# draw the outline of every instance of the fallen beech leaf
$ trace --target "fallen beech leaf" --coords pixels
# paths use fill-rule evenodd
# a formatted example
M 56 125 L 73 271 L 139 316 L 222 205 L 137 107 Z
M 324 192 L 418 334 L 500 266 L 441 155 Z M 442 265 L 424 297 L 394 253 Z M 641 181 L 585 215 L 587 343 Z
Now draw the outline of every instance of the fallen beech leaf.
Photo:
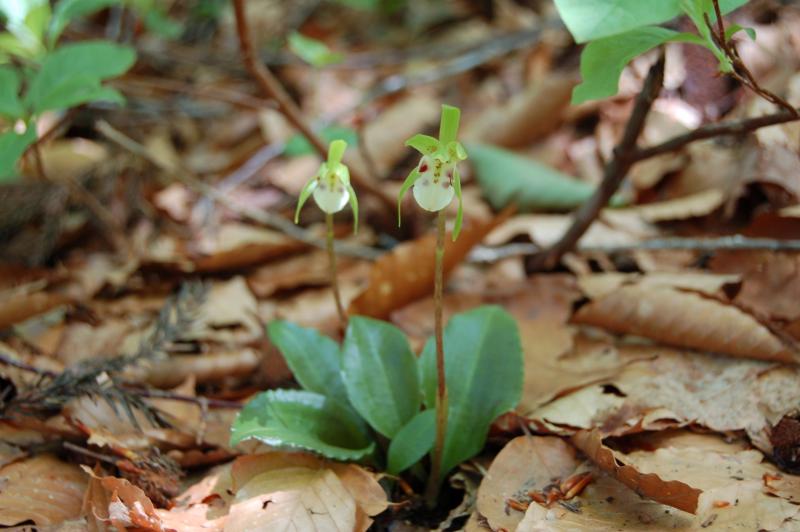
M 572 215 L 544 214 L 528 214 L 515 216 L 493 230 L 487 238 L 487 243 L 491 245 L 498 245 L 507 243 L 519 236 L 528 236 L 537 246 L 546 247 L 555 244 L 572 225 Z M 646 233 L 630 231 L 630 227 L 624 228 L 618 228 L 605 223 L 600 219 L 593 223 L 579 241 L 579 245 L 604 246 L 624 246 L 637 244 L 646 236 L 655 236 L 655 231 L 651 229 Z
M 145 380 L 151 385 L 162 388 L 176 386 L 192 375 L 200 383 L 221 380 L 231 377 L 249 375 L 260 366 L 262 359 L 256 350 L 249 348 L 241 348 L 230 351 L 222 351 L 196 355 L 172 355 L 168 358 L 151 363 L 146 372 Z
M 572 318 L 572 322 L 605 328 L 614 332 L 642 336 L 673 345 L 728 354 L 736 356 L 783 362 L 800 362 L 800 355 L 750 315 L 732 305 L 695 293 L 667 287 L 649 286 L 640 283 L 624 285 L 610 293 L 587 303 L 578 309 Z
M 530 491 L 540 491 L 550 484 L 565 478 L 573 473 L 580 463 L 573 448 L 560 438 L 521 436 L 510 441 L 495 458 L 480 485 L 477 497 L 477 510 L 488 522 L 492 529 L 514 530 L 524 516 L 521 512 L 507 509 L 507 500 L 524 495 Z
M 164 528 L 152 502 L 141 489 L 124 479 L 111 476 L 99 476 L 86 466 L 81 467 L 90 477 L 83 503 L 83 514 L 87 520 L 89 532 L 104 532 L 108 530 L 117 530 L 133 528 L 150 532 L 163 532 Z
M 77 465 L 65 463 L 48 454 L 42 454 L 29 459 L 9 464 L 0 469 L 0 526 L 12 526 L 30 520 L 37 525 L 57 524 L 69 519 L 77 518 L 80 514 L 82 498 L 87 485 L 86 476 Z
M 723 205 L 725 197 L 723 192 L 717 188 L 674 199 L 637 206 L 625 210 L 636 214 L 648 223 L 655 223 L 686 219 L 708 215 Z
M 579 431 L 569 440 L 605 471 L 612 474 L 615 478 L 633 490 L 640 495 L 690 513 L 696 513 L 701 490 L 695 488 L 679 481 L 665 481 L 656 474 L 643 474 L 634 467 L 625 463 L 624 456 L 603 445 L 602 436 L 599 431 Z
M 381 257 L 372 265 L 368 287 L 352 301 L 348 309 L 348 314 L 368 316 L 379 319 L 387 319 L 393 311 L 432 292 L 434 282 L 435 244 L 436 238 L 434 234 L 429 234 L 412 241 L 400 244 L 391 251 Z M 513 211 L 506 209 L 489 222 L 479 223 L 474 221 L 465 225 L 458 239 L 453 243 L 448 233 L 445 240 L 444 271 L 446 276 L 463 260 L 472 247 L 480 242 L 493 229 L 507 218 Z
M 243 277 L 237 276 L 227 281 L 213 284 L 197 313 L 196 319 L 191 323 L 191 328 L 187 333 L 186 338 L 205 340 L 212 340 L 223 343 L 245 343 L 263 337 L 263 328 L 258 318 L 258 309 L 256 300 Z
M 73 297 L 61 292 L 55 292 L 44 291 L 26 295 L 10 294 L 12 297 L 0 299 L 0 330 L 37 315 L 42 314 L 61 305 L 72 302 Z M 5 292 L 4 296 L 9 293 Z
M 226 523 L 225 531 L 274 530 L 293 525 L 296 530 L 320 530 L 365 531 L 371 523 L 369 516 L 382 512 L 387 506 L 386 495 L 373 476 L 354 464 L 344 464 L 327 461 L 305 453 L 272 452 L 241 457 L 234 463 L 231 472 L 236 497 Z
M 627 352 L 619 356 L 642 359 L 631 363 L 615 377 L 599 385 L 590 386 L 559 398 L 528 415 L 532 421 L 564 428 L 573 427 L 589 429 L 601 427 L 605 435 L 619 435 L 638 431 L 659 420 L 670 420 L 676 425 L 697 424 L 719 432 L 746 431 L 754 445 L 766 453 L 772 452 L 769 436 L 770 427 L 800 404 L 800 369 L 793 366 L 778 366 L 762 361 L 748 360 L 698 353 L 689 354 L 670 348 L 641 345 L 618 345 L 614 348 Z
M 266 298 L 281 290 L 294 289 L 307 286 L 327 286 L 330 282 L 330 268 L 326 250 L 316 250 L 308 253 L 273 262 L 260 267 L 247 276 L 247 282 L 254 295 L 259 298 Z M 355 259 L 341 256 L 336 258 L 338 271 L 342 274 L 356 263 Z
M 214 240 L 204 242 L 200 249 L 200 254 L 193 259 L 195 269 L 199 272 L 211 272 L 230 271 L 259 264 L 271 259 L 284 256 L 307 248 L 307 244 L 288 237 L 283 233 L 249 225 L 229 223 L 217 229 L 214 234 Z

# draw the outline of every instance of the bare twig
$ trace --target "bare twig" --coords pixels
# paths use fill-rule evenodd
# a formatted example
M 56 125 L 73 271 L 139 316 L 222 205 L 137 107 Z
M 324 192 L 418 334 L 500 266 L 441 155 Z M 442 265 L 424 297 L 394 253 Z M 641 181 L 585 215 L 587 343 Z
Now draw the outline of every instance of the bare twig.
M 324 239 L 318 238 L 279 215 L 241 205 L 214 187 L 209 185 L 195 177 L 189 169 L 171 167 L 154 157 L 147 148 L 116 129 L 106 122 L 101 120 L 96 125 L 97 130 L 107 138 L 119 146 L 140 157 L 166 172 L 192 189 L 210 198 L 237 213 L 257 223 L 277 229 L 290 237 L 321 249 L 325 249 L 326 244 Z M 336 242 L 337 253 L 369 260 L 373 260 L 381 254 L 378 250 L 369 247 L 340 242 Z
M 327 154 L 327 147 L 323 141 L 310 127 L 303 117 L 299 109 L 278 80 L 266 66 L 259 60 L 253 45 L 245 11 L 245 0 L 233 0 L 237 30 L 242 58 L 248 70 L 258 83 L 265 95 L 274 100 L 277 104 L 280 111 L 287 119 L 309 142 L 321 157 L 325 158 Z M 352 181 L 363 191 L 376 197 L 389 209 L 394 209 L 394 201 L 385 191 L 378 188 L 374 183 L 363 176 L 351 167 L 350 173 Z
M 761 128 L 793 121 L 800 119 L 797 114 L 783 110 L 776 113 L 763 116 L 717 123 L 706 125 L 681 135 L 676 136 L 660 144 L 653 146 L 636 150 L 633 155 L 634 163 L 663 154 L 676 151 L 693 142 L 725 135 L 739 135 L 754 131 Z
M 644 127 L 645 121 L 652 105 L 659 93 L 663 82 L 665 58 L 662 50 L 657 61 L 650 69 L 642 89 L 637 98 L 621 140 L 614 150 L 613 158 L 605 165 L 603 180 L 590 199 L 581 206 L 575 214 L 573 224 L 555 245 L 542 254 L 533 259 L 533 266 L 551 268 L 559 261 L 563 254 L 572 249 L 616 191 L 632 165 L 636 162 L 635 157 L 637 140 Z
M 574 251 L 585 252 L 618 253 L 645 250 L 687 250 L 713 253 L 719 251 L 776 251 L 796 252 L 800 251 L 800 240 L 783 240 L 763 238 L 751 238 L 739 235 L 708 238 L 684 238 L 678 237 L 653 239 L 631 244 L 598 246 L 588 245 L 577 245 Z M 506 245 L 494 247 L 478 246 L 469 254 L 468 261 L 482 263 L 492 263 L 506 258 L 533 255 L 542 252 L 542 248 L 532 243 L 512 243 Z

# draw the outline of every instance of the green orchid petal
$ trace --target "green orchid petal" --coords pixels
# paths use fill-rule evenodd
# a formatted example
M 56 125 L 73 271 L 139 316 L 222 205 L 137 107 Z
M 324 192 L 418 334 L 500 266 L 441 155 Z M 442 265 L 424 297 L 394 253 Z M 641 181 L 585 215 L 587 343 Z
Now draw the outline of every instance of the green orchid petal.
M 400 191 L 398 195 L 398 228 L 401 224 L 401 204 L 403 197 L 407 192 L 421 176 L 421 175 L 417 168 L 414 168 L 408 176 L 402 185 Z
M 353 214 L 354 222 L 354 226 L 353 233 L 356 234 L 358 229 L 358 222 L 359 218 L 358 213 L 358 201 L 356 196 L 355 191 L 350 183 L 349 176 L 349 172 L 345 167 L 346 175 L 346 179 L 343 179 L 343 184 L 349 194 L 349 201 L 351 209 Z
M 466 151 L 461 143 L 457 141 L 451 141 L 447 146 L 447 154 L 450 161 L 462 161 L 467 159 L 467 155 Z
M 457 139 L 460 117 L 460 109 L 456 107 L 444 104 L 443 103 L 440 122 L 439 139 L 442 145 L 446 146 Z
M 455 194 L 458 200 L 458 206 L 456 219 L 452 235 L 452 240 L 455 241 L 458 237 L 462 228 L 463 216 L 463 204 L 459 170 L 454 168 L 453 175 L 453 185 Z
M 303 188 L 300 193 L 294 219 L 295 224 L 299 223 L 299 217 L 301 209 L 304 204 L 312 194 L 316 188 L 318 184 L 317 176 L 314 176 Z
M 338 139 L 331 142 L 329 146 L 327 162 L 331 168 L 335 167 L 336 165 L 340 164 L 344 154 L 347 148 L 347 144 L 344 140 Z
M 431 155 L 438 151 L 440 147 L 440 142 L 436 139 L 428 135 L 421 134 L 417 134 L 405 141 L 406 146 L 412 147 L 424 155 Z

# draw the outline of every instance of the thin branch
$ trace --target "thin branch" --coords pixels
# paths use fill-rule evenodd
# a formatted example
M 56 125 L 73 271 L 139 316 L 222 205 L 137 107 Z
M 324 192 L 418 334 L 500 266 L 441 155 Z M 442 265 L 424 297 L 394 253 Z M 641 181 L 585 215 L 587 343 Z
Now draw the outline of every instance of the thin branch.
M 323 159 L 327 156 L 327 147 L 322 139 L 312 130 L 303 117 L 300 110 L 288 94 L 279 81 L 257 56 L 253 45 L 245 11 L 245 0 L 233 0 L 237 30 L 242 58 L 247 69 L 258 83 L 265 95 L 276 102 L 280 111 L 287 119 L 309 142 Z M 365 192 L 375 196 L 389 209 L 394 209 L 394 200 L 385 192 L 352 168 L 350 172 L 352 182 Z
M 651 239 L 636 243 L 619 245 L 577 245 L 575 251 L 588 253 L 597 252 L 609 254 L 645 250 L 687 250 L 713 253 L 719 251 L 749 251 L 800 252 L 800 240 L 783 240 L 763 238 L 751 238 L 740 235 L 706 238 L 680 238 L 682 237 Z M 532 243 L 513 243 L 495 247 L 479 246 L 474 249 L 468 257 L 469 262 L 484 263 L 491 263 L 511 257 L 528 256 L 542 252 L 542 248 Z
M 318 238 L 284 218 L 270 212 L 256 209 L 240 204 L 230 198 L 223 192 L 209 185 L 195 177 L 189 169 L 183 167 L 173 168 L 154 157 L 146 147 L 114 128 L 106 122 L 101 120 L 96 125 L 96 129 L 108 139 L 124 149 L 146 160 L 197 192 L 212 199 L 240 215 L 255 222 L 278 230 L 289 237 L 325 250 L 325 239 Z M 370 260 L 376 259 L 381 253 L 377 250 L 369 247 L 341 242 L 336 242 L 337 253 L 349 256 Z
M 637 162 L 666 153 L 673 152 L 678 150 L 693 142 L 725 135 L 739 135 L 754 131 L 761 128 L 798 120 L 800 116 L 782 109 L 777 113 L 756 117 L 710 124 L 701 127 L 684 134 L 676 136 L 662 143 L 650 147 L 637 149 L 632 155 L 633 161 Z
M 665 55 L 662 48 L 657 62 L 650 68 L 642 89 L 637 98 L 621 140 L 615 148 L 613 157 L 605 166 L 603 180 L 590 199 L 581 206 L 575 214 L 573 224 L 555 245 L 533 260 L 533 266 L 551 268 L 559 261 L 563 254 L 572 249 L 616 191 L 635 161 L 634 157 L 638 138 L 644 128 L 645 120 L 662 86 L 664 74 Z

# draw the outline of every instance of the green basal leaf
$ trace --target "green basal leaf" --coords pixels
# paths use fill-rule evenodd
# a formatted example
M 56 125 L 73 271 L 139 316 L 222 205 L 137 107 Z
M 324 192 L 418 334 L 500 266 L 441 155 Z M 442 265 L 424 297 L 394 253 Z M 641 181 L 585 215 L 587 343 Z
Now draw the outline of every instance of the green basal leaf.
M 313 329 L 305 328 L 288 321 L 276 320 L 269 323 L 268 328 L 268 334 L 271 341 L 283 355 L 295 378 L 304 389 L 333 398 L 344 404 L 348 404 L 348 398 L 341 372 L 340 352 L 339 347 L 335 341 Z
M 681 14 L 681 0 L 555 0 L 556 8 L 575 39 L 579 43 L 620 34 L 644 26 L 660 24 L 670 20 Z M 724 14 L 745 4 L 748 0 L 721 0 L 720 4 Z
M 485 196 L 493 207 L 499 210 L 513 203 L 522 211 L 561 211 L 573 209 L 587 200 L 593 194 L 594 186 L 557 171 L 533 160 L 497 147 L 469 142 L 467 147 L 477 180 Z M 619 203 L 615 200 L 612 204 Z
M 358 137 L 357 132 L 350 128 L 333 125 L 323 128 L 319 133 L 321 138 L 328 143 L 338 139 L 344 140 L 349 145 L 356 146 L 358 142 Z M 292 157 L 317 153 L 307 139 L 300 134 L 296 134 L 289 139 L 284 148 L 284 155 Z
M 57 109 L 97 100 L 121 101 L 121 97 L 118 92 L 100 88 L 100 82 L 105 79 L 117 76 L 128 70 L 135 61 L 135 53 L 132 48 L 103 41 L 89 41 L 66 45 L 47 55 L 39 71 L 33 78 L 24 99 L 24 104 L 36 114 L 49 109 Z
M 449 409 L 448 414 L 448 425 L 442 460 L 442 477 L 455 466 L 480 452 L 484 445 L 491 423 L 500 415 L 514 408 L 520 399 L 523 379 L 523 357 L 517 325 L 513 317 L 498 306 L 482 306 L 473 310 L 455 315 L 446 326 L 444 333 L 445 362 Z M 437 384 L 435 341 L 430 337 L 420 358 L 420 365 L 425 405 L 434 408 Z
M 122 0 L 60 0 L 56 5 L 49 26 L 47 37 L 48 46 L 52 48 L 68 24 L 75 19 L 92 14 L 110 6 L 120 4 Z
M 361 460 L 373 452 L 374 446 L 365 423 L 349 407 L 334 400 L 313 392 L 280 389 L 264 392 L 258 395 L 247 404 L 238 415 L 232 427 L 231 446 L 246 440 L 255 439 L 274 447 L 306 450 L 316 452 L 326 457 L 339 460 Z
M 21 81 L 20 76 L 16 69 L 9 66 L 0 66 L 0 116 L 12 120 L 24 118 L 26 113 L 24 108 L 19 98 L 19 92 L 21 85 Z
M 144 24 L 148 31 L 154 34 L 167 39 L 177 39 L 182 35 L 184 28 L 182 24 L 170 18 L 158 8 L 154 8 L 147 11 L 144 15 Z
M 331 51 L 329 47 L 321 41 L 306 36 L 296 31 L 289 35 L 288 40 L 288 45 L 290 50 L 306 62 L 316 67 L 321 67 L 341 62 L 344 58 L 343 54 Z
M 392 438 L 419 411 L 420 397 L 417 363 L 417 358 L 411 350 L 403 332 L 389 323 L 355 315 L 350 319 L 342 348 L 342 360 L 343 376 L 349 399 L 356 411 L 377 431 L 387 437 Z
M 582 79 L 582 83 L 575 87 L 572 96 L 572 103 L 576 104 L 593 99 L 600 99 L 615 95 L 618 89 L 619 78 L 625 66 L 634 58 L 657 46 L 673 39 L 680 33 L 664 28 L 651 26 L 638 28 L 625 33 L 592 41 L 586 46 L 581 55 L 580 71 Z
M 8 131 L 0 135 L 0 183 L 15 181 L 18 176 L 16 169 L 16 164 L 25 151 L 36 139 L 36 129 L 34 124 L 29 124 L 25 133 L 19 135 L 13 131 Z
M 420 461 L 434 446 L 436 434 L 436 409 L 429 409 L 418 413 L 399 431 L 391 441 L 388 451 L 388 462 L 387 469 L 388 473 L 396 475 Z

